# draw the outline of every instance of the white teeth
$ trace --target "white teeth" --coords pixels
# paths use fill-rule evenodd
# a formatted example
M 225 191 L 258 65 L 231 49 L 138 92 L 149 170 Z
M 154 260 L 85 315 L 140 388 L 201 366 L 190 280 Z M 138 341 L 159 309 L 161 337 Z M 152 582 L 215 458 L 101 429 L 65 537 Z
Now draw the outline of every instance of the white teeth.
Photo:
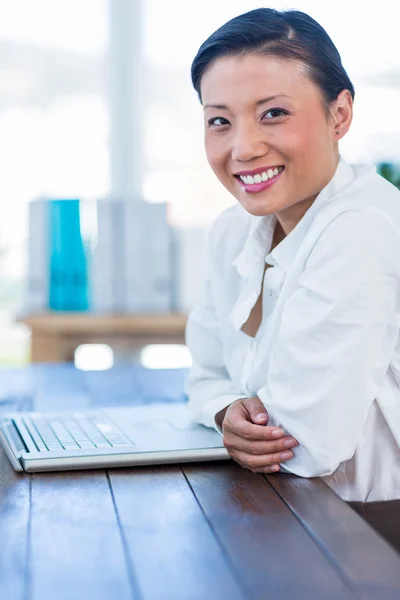
M 264 182 L 276 176 L 283 171 L 284 167 L 279 167 L 274 169 L 269 169 L 261 173 L 255 175 L 254 177 L 250 175 L 240 176 L 240 179 L 247 185 L 260 184 L 258 183 Z

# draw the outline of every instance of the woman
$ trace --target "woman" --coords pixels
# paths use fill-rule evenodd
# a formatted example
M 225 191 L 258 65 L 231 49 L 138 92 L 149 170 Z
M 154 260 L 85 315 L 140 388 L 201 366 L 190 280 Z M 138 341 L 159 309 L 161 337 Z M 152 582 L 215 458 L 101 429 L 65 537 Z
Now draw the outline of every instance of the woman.
M 348 131 L 352 120 L 354 88 L 326 31 L 303 12 L 258 9 L 237 17 L 221 27 L 200 47 L 192 66 L 192 80 L 204 109 L 206 154 L 217 177 L 239 202 L 218 217 L 209 234 L 207 268 L 202 297 L 188 318 L 187 341 L 194 360 L 187 384 L 190 407 L 198 421 L 220 431 L 230 456 L 242 466 L 255 472 L 269 473 L 281 470 L 305 477 L 321 477 L 400 550 L 400 245 L 400 193 L 369 165 L 350 165 L 339 155 L 338 142 Z

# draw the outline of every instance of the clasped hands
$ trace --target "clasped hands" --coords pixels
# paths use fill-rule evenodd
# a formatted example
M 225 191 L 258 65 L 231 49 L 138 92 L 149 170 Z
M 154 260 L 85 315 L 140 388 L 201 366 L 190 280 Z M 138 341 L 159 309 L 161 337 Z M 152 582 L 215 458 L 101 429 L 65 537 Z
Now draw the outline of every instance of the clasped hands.
M 223 433 L 223 443 L 231 457 L 241 466 L 256 473 L 272 473 L 280 470 L 279 464 L 293 458 L 293 452 L 289 449 L 295 447 L 299 444 L 293 437 L 285 435 L 283 430 L 277 427 L 267 425 L 269 418 L 267 411 L 259 398 L 255 397 L 243 398 L 232 403 L 217 414 L 215 420 L 222 429 Z

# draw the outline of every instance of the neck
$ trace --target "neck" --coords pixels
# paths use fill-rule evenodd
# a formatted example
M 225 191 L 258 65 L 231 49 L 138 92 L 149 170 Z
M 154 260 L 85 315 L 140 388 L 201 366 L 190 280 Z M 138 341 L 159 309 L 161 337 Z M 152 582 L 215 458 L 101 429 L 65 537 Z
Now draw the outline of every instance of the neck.
M 276 214 L 277 218 L 277 224 L 279 223 L 281 229 L 284 237 L 290 233 L 296 226 L 313 203 L 318 195 L 315 195 L 312 197 L 304 200 L 293 205 L 288 208 L 283 210 Z
M 277 220 L 277 222 L 275 226 L 273 238 L 271 248 L 271 252 L 286 236 L 286 234 L 281 225 L 279 220 Z
M 285 235 L 288 235 L 296 226 L 313 203 L 320 192 L 312 196 L 296 203 L 284 209 L 278 213 L 276 213 L 277 219 Z M 322 190 L 331 180 L 334 176 L 336 172 L 340 158 L 338 151 L 332 161 L 332 165 L 330 170 L 324 181 L 320 185 Z

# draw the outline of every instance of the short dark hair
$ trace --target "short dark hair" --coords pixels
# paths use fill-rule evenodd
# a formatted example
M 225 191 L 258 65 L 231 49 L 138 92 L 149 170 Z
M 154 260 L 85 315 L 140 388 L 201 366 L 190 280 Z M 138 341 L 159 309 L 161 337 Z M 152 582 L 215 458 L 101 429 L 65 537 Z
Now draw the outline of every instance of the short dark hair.
M 339 52 L 324 28 L 311 17 L 303 12 L 295 10 L 280 11 L 268 8 L 260 8 L 243 14 L 230 20 L 214 32 L 200 47 L 191 65 L 191 76 L 193 85 L 198 94 L 200 101 L 202 101 L 200 88 L 202 76 L 207 68 L 217 59 L 225 56 L 255 54 L 268 55 L 303 62 L 307 68 L 309 78 L 319 87 L 327 112 L 332 101 L 336 99 L 340 92 L 345 89 L 349 90 L 353 99 L 355 94 L 354 87 L 343 66 Z

